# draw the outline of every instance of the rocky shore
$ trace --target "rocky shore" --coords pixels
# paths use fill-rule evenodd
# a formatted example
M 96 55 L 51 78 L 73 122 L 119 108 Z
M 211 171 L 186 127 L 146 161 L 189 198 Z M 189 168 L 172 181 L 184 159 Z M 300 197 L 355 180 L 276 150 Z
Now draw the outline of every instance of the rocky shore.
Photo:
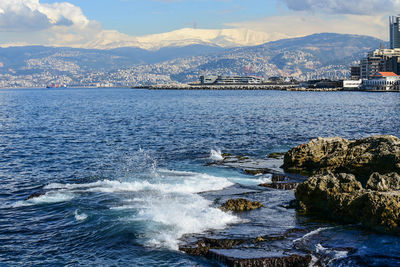
M 313 174 L 310 178 L 298 186 L 295 192 L 298 210 L 309 214 L 313 214 L 338 221 L 350 223 L 359 223 L 368 228 L 387 233 L 400 234 L 400 139 L 394 136 L 383 135 L 370 137 L 351 141 L 340 137 L 330 138 L 318 138 L 294 148 L 285 154 L 283 168 L 287 171 Z
M 363 229 L 373 229 L 367 233 L 375 236 L 381 233 L 400 235 L 400 138 L 382 135 L 354 140 L 348 140 L 340 137 L 315 139 L 291 149 L 285 153 L 273 153 L 263 159 L 254 159 L 250 157 L 221 154 L 221 160 L 214 160 L 206 164 L 208 166 L 235 169 L 246 175 L 252 175 L 256 178 L 270 180 L 255 186 L 236 185 L 219 192 L 205 192 L 202 196 L 213 200 L 216 207 L 241 217 L 248 222 L 220 232 L 208 233 L 198 236 L 188 236 L 179 249 L 187 254 L 204 257 L 225 266 L 329 266 L 333 263 L 339 263 L 343 266 L 355 264 L 366 265 L 377 263 L 383 265 L 387 263 L 400 262 L 395 256 L 377 255 L 364 255 L 358 252 L 362 245 L 356 243 L 356 236 L 363 235 Z M 326 240 L 336 240 L 338 234 L 348 240 L 335 243 Z M 360 232 L 351 238 L 353 231 Z M 347 233 L 347 228 L 354 229 Z

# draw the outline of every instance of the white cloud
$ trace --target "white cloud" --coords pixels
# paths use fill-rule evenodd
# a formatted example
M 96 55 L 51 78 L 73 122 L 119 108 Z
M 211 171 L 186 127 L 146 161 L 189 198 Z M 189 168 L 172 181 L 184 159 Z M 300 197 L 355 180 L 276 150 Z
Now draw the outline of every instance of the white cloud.
M 58 2 L 50 4 L 40 3 L 40 0 L 0 0 L 0 38 L 0 42 L 3 46 L 7 46 L 8 44 L 23 43 L 29 42 L 31 44 L 57 46 L 70 46 L 79 47 L 93 39 L 97 34 L 103 30 L 99 22 L 91 21 L 83 14 L 81 8 L 67 2 Z
M 37 0 L 0 0 L 0 31 L 35 31 L 48 29 L 54 26 L 73 26 L 82 29 L 88 26 L 89 20 L 84 15 L 81 9 L 78 7 L 66 2 L 50 4 L 42 4 Z
M 297 11 L 307 11 L 324 12 L 338 14 L 368 14 L 370 15 L 379 13 L 384 12 L 392 11 L 400 8 L 400 0 L 363 0 L 359 1 L 353 0 L 279 0 L 286 4 L 288 8 Z
M 260 20 L 249 21 L 236 23 L 229 23 L 227 26 L 248 28 L 269 33 L 272 37 L 276 36 L 276 40 L 283 38 L 299 37 L 317 33 L 327 32 L 349 34 L 367 35 L 379 38 L 384 40 L 388 40 L 388 20 L 387 16 L 348 15 L 326 15 L 311 14 L 308 12 L 295 12 L 289 15 L 268 17 Z

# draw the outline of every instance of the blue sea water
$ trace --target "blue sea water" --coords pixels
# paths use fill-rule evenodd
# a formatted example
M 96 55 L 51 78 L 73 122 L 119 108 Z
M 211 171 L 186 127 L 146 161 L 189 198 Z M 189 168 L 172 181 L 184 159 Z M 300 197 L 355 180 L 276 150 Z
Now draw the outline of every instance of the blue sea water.
M 212 201 L 228 189 L 240 185 L 257 185 L 263 177 L 248 176 L 234 170 L 206 166 L 212 149 L 264 159 L 269 152 L 284 151 L 317 136 L 341 136 L 352 139 L 378 134 L 400 135 L 400 93 L 326 92 L 240 91 L 156 91 L 125 89 L 25 89 L 0 90 L 0 265 L 50 265 L 209 266 L 215 263 L 178 252 L 178 246 L 188 234 L 203 234 L 207 232 L 241 233 L 247 235 L 267 234 L 276 225 L 296 226 L 305 220 L 272 204 L 276 199 L 293 197 L 291 192 L 267 191 L 262 199 L 270 205 L 270 215 L 253 224 L 249 221 L 258 219 L 221 212 Z M 319 227 L 313 234 L 318 234 L 321 242 L 308 241 L 309 235 L 297 240 L 297 246 L 312 246 L 319 254 L 330 253 L 325 244 L 358 248 L 358 257 L 376 255 L 374 259 L 362 261 L 358 258 L 336 257 L 335 265 L 349 266 L 397 264 L 400 260 L 395 257 L 400 249 L 400 238 L 365 232 L 355 226 Z M 37 197 L 26 200 L 33 193 L 40 193 Z

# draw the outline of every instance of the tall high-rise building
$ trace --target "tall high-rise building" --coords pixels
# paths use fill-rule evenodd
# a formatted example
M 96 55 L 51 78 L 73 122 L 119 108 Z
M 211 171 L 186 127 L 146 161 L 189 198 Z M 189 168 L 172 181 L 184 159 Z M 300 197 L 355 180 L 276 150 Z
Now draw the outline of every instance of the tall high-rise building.
M 400 16 L 391 16 L 389 17 L 390 29 L 390 48 L 392 49 L 396 48 L 400 48 Z

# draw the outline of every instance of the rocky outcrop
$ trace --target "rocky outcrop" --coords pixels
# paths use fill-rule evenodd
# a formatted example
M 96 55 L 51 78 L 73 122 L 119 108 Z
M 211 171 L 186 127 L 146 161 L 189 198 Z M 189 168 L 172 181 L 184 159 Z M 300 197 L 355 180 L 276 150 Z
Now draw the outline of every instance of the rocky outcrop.
M 230 199 L 221 206 L 222 211 L 228 211 L 239 212 L 248 211 L 264 207 L 261 202 L 255 201 L 253 202 L 243 198 L 238 198 L 240 199 Z
M 397 173 L 392 173 L 385 175 L 381 175 L 378 173 L 373 173 L 368 180 L 366 185 L 366 189 L 368 189 L 376 191 L 383 191 L 383 192 L 387 191 L 400 190 L 400 175 Z
M 315 174 L 328 170 L 337 173 L 341 172 L 355 174 L 360 181 L 365 183 L 367 178 L 374 172 L 378 172 L 382 174 L 393 172 L 400 173 L 400 138 L 389 135 L 380 135 L 351 141 L 340 137 L 328 138 L 319 138 L 311 140 L 310 142 L 293 148 L 285 154 L 283 167 L 285 171 Z
M 294 253 L 292 254 L 286 253 L 279 256 L 266 256 L 258 258 L 244 258 L 228 256 L 233 254 L 229 253 L 226 256 L 226 251 L 232 249 L 242 249 L 254 247 L 254 244 L 265 242 L 270 242 L 276 240 L 280 240 L 284 239 L 292 233 L 297 232 L 303 232 L 303 229 L 290 229 L 281 236 L 268 236 L 258 237 L 254 239 L 225 239 L 203 238 L 192 245 L 180 246 L 179 250 L 194 256 L 202 256 L 213 260 L 226 266 L 238 267 L 251 266 L 263 266 L 267 267 L 271 266 L 308 266 L 311 261 L 311 256 L 304 254 L 303 255 Z
M 219 253 L 211 250 L 210 258 L 226 266 L 233 267 L 252 267 L 256 266 L 271 267 L 275 267 L 279 266 L 286 267 L 308 267 L 312 259 L 311 255 L 298 255 L 296 254 L 288 256 L 280 257 L 270 257 L 250 259 L 245 259 L 229 257 L 223 255 L 217 254 Z
M 267 183 L 258 185 L 262 187 L 277 189 L 282 190 L 291 190 L 295 189 L 298 185 L 300 183 L 292 182 L 283 182 L 285 183 L 278 182 L 275 182 L 271 183 Z
M 353 174 L 335 174 L 329 171 L 328 173 L 314 176 L 298 186 L 295 193 L 299 209 L 304 212 L 309 213 L 316 213 L 325 217 L 351 223 L 357 223 L 361 222 L 366 227 L 381 231 L 400 234 L 400 193 L 399 188 L 400 178 L 397 173 L 392 173 L 385 175 L 374 173 L 369 177 L 365 189 Z
M 309 143 L 293 148 L 285 154 L 283 167 L 286 171 L 303 172 L 313 175 L 306 181 L 298 185 L 295 192 L 298 209 L 306 213 L 315 213 L 336 220 L 353 223 L 360 223 L 369 228 L 391 233 L 400 234 L 400 138 L 389 135 L 380 135 L 352 141 L 340 137 L 312 139 Z

